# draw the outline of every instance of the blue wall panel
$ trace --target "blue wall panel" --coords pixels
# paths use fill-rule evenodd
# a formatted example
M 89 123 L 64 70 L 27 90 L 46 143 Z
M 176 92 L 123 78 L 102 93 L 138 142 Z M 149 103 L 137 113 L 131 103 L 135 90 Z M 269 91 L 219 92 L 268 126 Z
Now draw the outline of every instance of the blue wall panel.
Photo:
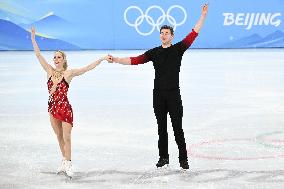
M 32 49 L 29 31 L 32 25 L 36 27 L 37 35 L 37 40 L 41 48 L 46 50 L 63 49 L 75 50 L 86 49 L 146 49 L 160 45 L 159 36 L 159 27 L 164 24 L 171 24 L 175 29 L 175 37 L 174 42 L 181 40 L 193 28 L 201 13 L 201 5 L 207 1 L 195 0 L 141 0 L 135 1 L 125 0 L 121 1 L 117 0 L 63 0 L 59 1 L 55 0 L 43 0 L 39 1 L 33 0 L 12 0 L 8 1 L 2 0 L 0 3 L 0 50 L 28 50 Z M 206 22 L 192 48 L 261 48 L 284 47 L 284 26 L 283 22 L 284 8 L 284 0 L 237 0 L 209 0 L 209 11 Z

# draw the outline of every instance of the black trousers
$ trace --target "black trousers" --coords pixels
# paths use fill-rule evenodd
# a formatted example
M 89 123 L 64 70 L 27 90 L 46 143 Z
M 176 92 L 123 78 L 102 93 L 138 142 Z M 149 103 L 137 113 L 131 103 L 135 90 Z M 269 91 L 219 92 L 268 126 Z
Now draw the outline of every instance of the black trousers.
M 186 146 L 183 129 L 182 130 L 182 125 L 183 109 L 181 97 L 179 89 L 169 90 L 161 90 L 153 89 L 153 106 L 158 125 L 158 129 L 159 141 L 158 139 L 159 156 L 162 158 L 169 158 L 168 149 L 168 143 L 167 120 L 167 113 L 169 113 L 171 120 L 175 138 L 175 140 L 178 146 L 179 152 L 179 160 L 183 160 L 187 159 L 187 153 Z

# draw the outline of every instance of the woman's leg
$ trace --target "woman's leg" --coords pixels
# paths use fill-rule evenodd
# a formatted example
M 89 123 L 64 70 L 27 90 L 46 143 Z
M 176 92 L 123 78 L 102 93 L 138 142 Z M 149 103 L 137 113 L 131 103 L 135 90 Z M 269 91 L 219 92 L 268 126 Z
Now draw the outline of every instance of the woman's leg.
M 73 175 L 73 171 L 71 159 L 71 137 L 72 125 L 68 123 L 64 122 L 62 122 L 63 136 L 64 141 L 65 145 L 65 149 L 64 147 L 65 153 L 65 157 L 66 159 L 65 164 L 65 168 L 66 174 L 70 177 L 74 176 Z
M 63 137 L 65 146 L 64 147 L 65 156 L 63 157 L 67 158 L 65 159 L 71 161 L 71 137 L 72 125 L 66 122 L 62 122 Z
M 63 158 L 65 157 L 65 151 L 64 147 L 65 145 L 64 141 L 63 136 L 62 121 L 59 120 L 55 118 L 50 114 L 50 121 L 53 129 L 57 137 L 57 139 L 59 143 L 60 148 Z

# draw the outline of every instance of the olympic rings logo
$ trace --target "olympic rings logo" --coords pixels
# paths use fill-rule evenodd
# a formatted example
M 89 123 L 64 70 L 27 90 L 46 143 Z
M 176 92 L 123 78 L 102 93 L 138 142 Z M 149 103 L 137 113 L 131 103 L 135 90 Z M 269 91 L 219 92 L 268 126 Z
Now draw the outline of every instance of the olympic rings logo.
M 124 12 L 124 20 L 129 26 L 134 27 L 139 34 L 145 36 L 152 34 L 156 28 L 158 32 L 160 28 L 160 27 L 166 19 L 172 26 L 175 31 L 176 27 L 184 24 L 187 18 L 187 14 L 185 9 L 182 6 L 178 5 L 174 5 L 170 7 L 169 8 L 166 13 L 160 6 L 154 5 L 149 7 L 148 7 L 144 14 L 142 10 L 137 6 L 129 6 Z M 136 19 L 134 23 L 130 23 L 127 18 L 128 12 L 132 9 L 136 10 L 141 14 Z M 171 14 L 171 13 L 174 9 L 178 10 L 182 12 L 184 16 L 182 21 L 178 22 L 176 20 Z M 144 32 L 140 31 L 139 27 L 142 23 L 145 20 L 152 27 L 149 32 Z M 150 12 L 154 9 L 156 9 L 161 12 L 161 16 L 158 17 L 156 21 L 152 18 L 154 17 L 149 16 Z

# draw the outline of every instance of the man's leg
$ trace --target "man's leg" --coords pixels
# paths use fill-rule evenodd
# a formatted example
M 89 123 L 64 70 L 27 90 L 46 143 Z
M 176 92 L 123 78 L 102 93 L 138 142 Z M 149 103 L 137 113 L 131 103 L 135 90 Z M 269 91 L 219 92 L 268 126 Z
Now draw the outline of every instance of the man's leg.
M 184 133 L 182 128 L 182 124 L 183 110 L 182 102 L 180 94 L 180 90 L 172 90 L 174 91 L 169 91 L 167 97 L 167 104 L 169 109 L 169 113 L 171 118 L 172 125 L 175 137 L 175 140 L 178 146 L 179 152 L 179 161 L 186 160 L 187 162 L 187 153 L 185 140 Z
M 158 128 L 158 132 L 159 138 L 158 142 L 159 154 L 160 158 L 167 158 L 169 157 L 168 150 L 168 142 L 167 123 L 167 109 L 163 93 L 164 92 L 155 90 L 153 92 L 153 106 L 155 115 L 157 120 Z

